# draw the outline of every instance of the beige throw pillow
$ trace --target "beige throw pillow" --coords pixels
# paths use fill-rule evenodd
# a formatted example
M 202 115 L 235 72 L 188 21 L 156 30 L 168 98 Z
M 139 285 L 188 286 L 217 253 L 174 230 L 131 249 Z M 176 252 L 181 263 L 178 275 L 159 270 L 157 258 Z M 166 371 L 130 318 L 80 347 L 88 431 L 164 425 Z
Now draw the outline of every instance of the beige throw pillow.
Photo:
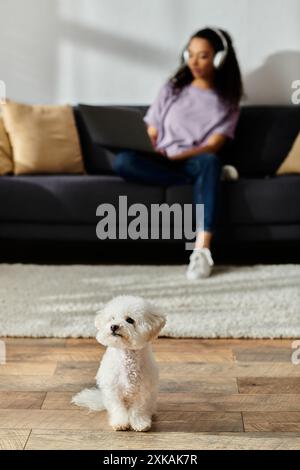
M 4 175 L 13 172 L 13 168 L 12 151 L 7 133 L 6 133 L 4 125 L 3 119 L 0 115 L 0 175 Z
M 14 173 L 18 175 L 22 174 L 43 173 L 84 173 L 84 168 L 79 139 L 71 106 L 67 105 L 60 106 L 42 105 L 32 105 L 22 104 L 11 101 L 7 101 L 3 108 L 3 114 L 4 124 L 12 146 L 13 151 Z
M 278 169 L 277 168 L 276 174 L 281 175 L 279 174 L 292 173 L 300 173 L 300 131 L 294 142 L 292 147 L 287 156 Z

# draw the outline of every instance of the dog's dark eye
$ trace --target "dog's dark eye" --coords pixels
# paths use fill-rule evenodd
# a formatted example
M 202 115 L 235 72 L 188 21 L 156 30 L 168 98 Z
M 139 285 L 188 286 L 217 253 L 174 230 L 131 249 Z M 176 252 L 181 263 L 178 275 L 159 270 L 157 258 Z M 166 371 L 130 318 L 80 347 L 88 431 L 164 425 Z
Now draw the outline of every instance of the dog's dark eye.
M 130 317 L 127 317 L 126 319 L 126 323 L 127 322 L 131 324 L 134 324 L 134 320 Z

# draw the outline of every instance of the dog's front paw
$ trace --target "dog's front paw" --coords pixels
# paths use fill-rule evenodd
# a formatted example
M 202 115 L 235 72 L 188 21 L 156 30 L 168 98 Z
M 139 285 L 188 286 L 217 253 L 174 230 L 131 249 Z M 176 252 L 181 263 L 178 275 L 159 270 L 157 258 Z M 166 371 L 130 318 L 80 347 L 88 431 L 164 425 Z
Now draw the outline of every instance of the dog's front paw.
M 130 427 L 129 423 L 127 424 L 116 424 L 112 425 L 113 430 L 116 431 L 126 431 L 130 429 Z
M 136 416 L 133 418 L 131 418 L 130 423 L 132 430 L 139 432 L 145 432 L 151 429 L 151 418 L 143 416 Z
M 130 429 L 130 426 L 129 421 L 127 416 L 121 416 L 123 417 L 117 416 L 112 416 L 114 417 L 110 417 L 109 422 L 112 428 L 116 431 L 125 431 Z

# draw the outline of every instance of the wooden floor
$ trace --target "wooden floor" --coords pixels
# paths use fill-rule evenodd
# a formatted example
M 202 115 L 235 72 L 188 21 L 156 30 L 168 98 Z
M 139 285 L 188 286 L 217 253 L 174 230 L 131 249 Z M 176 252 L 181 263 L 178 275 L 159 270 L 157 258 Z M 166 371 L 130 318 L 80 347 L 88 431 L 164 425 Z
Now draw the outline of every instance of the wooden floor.
M 222 340 L 160 339 L 155 342 L 154 349 L 160 368 L 160 391 L 158 409 L 151 432 L 146 433 L 124 432 L 113 432 L 108 425 L 105 411 L 89 413 L 70 404 L 71 395 L 85 387 L 94 385 L 94 377 L 104 350 L 95 340 L 3 338 L 6 346 L 6 363 L 0 366 L 0 449 L 213 449 L 300 449 L 300 365 L 293 365 L 291 361 L 291 340 Z

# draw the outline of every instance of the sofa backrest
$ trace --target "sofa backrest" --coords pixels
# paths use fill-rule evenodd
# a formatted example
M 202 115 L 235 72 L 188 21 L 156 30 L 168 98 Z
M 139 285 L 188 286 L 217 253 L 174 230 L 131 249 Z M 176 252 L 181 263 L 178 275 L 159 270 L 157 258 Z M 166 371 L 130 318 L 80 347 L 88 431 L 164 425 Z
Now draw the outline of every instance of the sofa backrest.
M 114 154 L 108 149 L 104 148 L 92 141 L 91 137 L 83 119 L 81 115 L 79 107 L 73 107 L 75 120 L 79 135 L 85 166 L 87 173 L 92 174 L 113 174 L 112 162 L 113 164 Z
M 235 139 L 226 145 L 221 154 L 226 161 L 231 163 L 236 166 L 242 176 L 255 177 L 259 177 L 274 174 L 288 153 L 300 129 L 300 106 L 293 105 L 277 106 L 242 106 L 240 116 L 236 130 Z
M 239 120 L 237 125 L 235 139 L 228 142 L 219 154 L 225 163 L 231 163 L 236 166 L 241 176 L 252 177 L 261 177 L 274 174 L 286 156 L 300 130 L 300 105 L 285 105 L 281 106 L 273 105 L 264 106 L 242 106 Z M 76 122 L 78 128 L 86 166 L 88 173 L 112 173 L 112 163 L 114 155 L 111 151 L 94 144 L 91 140 L 80 114 L 79 108 L 74 108 Z M 128 105 L 127 108 L 139 109 L 144 116 L 149 106 Z

